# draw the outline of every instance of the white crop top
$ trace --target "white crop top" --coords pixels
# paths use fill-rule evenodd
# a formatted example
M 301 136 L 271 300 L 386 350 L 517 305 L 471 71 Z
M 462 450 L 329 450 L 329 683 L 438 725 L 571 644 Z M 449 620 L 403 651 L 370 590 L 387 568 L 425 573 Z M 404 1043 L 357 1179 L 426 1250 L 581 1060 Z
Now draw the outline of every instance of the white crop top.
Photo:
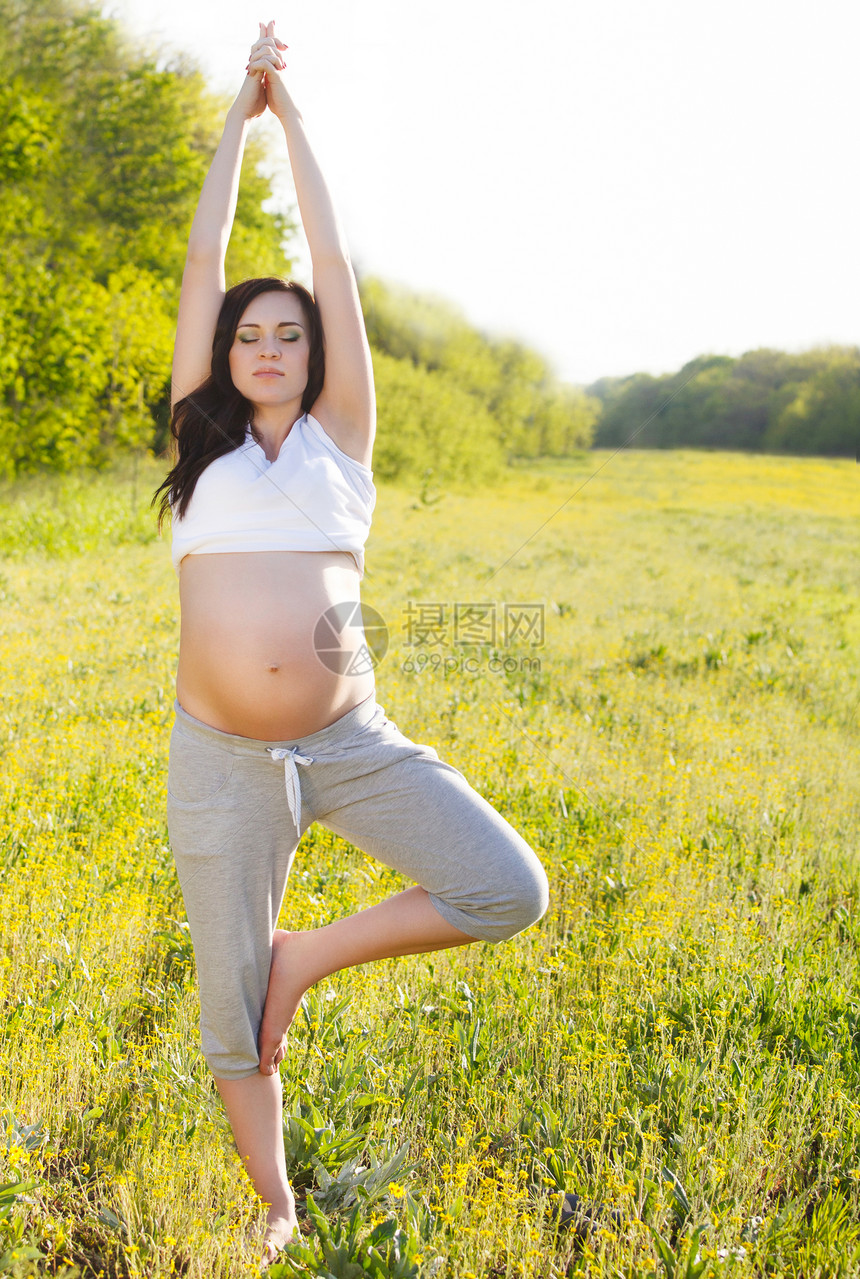
M 211 462 L 199 477 L 183 519 L 174 516 L 172 530 L 172 555 L 177 574 L 181 560 L 188 554 L 281 550 L 304 551 L 342 550 L 352 554 L 361 576 L 364 572 L 364 550 L 376 498 L 371 469 L 348 456 L 335 444 L 315 418 L 306 413 L 293 425 L 275 461 L 269 462 L 262 447 L 253 439 L 249 426 L 244 444 Z

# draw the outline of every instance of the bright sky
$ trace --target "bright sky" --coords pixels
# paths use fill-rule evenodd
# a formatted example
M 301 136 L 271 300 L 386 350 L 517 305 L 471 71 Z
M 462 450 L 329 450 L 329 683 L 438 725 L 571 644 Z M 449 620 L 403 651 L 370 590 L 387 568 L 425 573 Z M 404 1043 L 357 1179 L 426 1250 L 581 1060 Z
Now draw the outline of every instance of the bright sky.
M 260 11 L 288 43 L 294 92 L 331 183 L 359 270 L 445 296 L 481 328 L 519 337 L 548 356 L 562 377 L 577 382 L 640 370 L 667 372 L 704 351 L 734 354 L 758 346 L 798 349 L 821 343 L 860 344 L 860 271 L 857 234 L 860 6 L 849 0 L 730 0 L 707 5 L 688 0 L 438 0 L 432 5 L 399 0 L 316 0 Z M 156 42 L 189 52 L 218 89 L 238 88 L 256 28 L 240 0 L 108 0 L 104 8 Z

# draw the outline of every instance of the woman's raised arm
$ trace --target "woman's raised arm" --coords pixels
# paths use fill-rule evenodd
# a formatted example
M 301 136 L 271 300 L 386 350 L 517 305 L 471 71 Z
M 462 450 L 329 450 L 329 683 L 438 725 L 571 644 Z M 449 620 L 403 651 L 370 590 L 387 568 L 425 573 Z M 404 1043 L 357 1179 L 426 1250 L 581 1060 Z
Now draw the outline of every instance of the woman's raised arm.
M 234 103 L 228 111 L 222 137 L 204 183 L 191 229 L 179 303 L 172 378 L 172 405 L 201 385 L 210 374 L 212 341 L 226 286 L 224 263 L 237 202 L 241 165 L 249 122 L 266 109 L 263 70 L 249 67 L 249 71 Z M 265 35 L 265 26 L 261 24 L 260 40 L 252 50 L 252 57 Z
M 301 115 L 286 89 L 281 51 L 287 47 L 274 37 L 274 23 L 265 29 L 268 46 L 261 40 L 248 65 L 265 69 L 267 105 L 284 127 L 300 215 L 310 250 L 313 272 L 313 291 L 321 316 L 325 342 L 325 377 L 323 389 L 312 411 L 339 448 L 362 463 L 370 464 L 375 425 L 375 407 L 372 366 L 357 287 L 345 239 L 324 178 L 308 140 Z

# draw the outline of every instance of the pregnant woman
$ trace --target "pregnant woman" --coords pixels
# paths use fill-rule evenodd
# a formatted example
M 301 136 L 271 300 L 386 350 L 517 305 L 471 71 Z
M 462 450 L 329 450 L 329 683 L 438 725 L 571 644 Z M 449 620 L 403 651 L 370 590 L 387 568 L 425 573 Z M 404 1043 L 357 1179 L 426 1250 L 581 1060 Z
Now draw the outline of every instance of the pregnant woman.
M 173 420 L 177 459 L 160 490 L 162 515 L 172 512 L 174 561 L 180 578 L 181 640 L 168 781 L 168 826 L 196 955 L 203 1051 L 216 1080 L 244 1166 L 268 1209 L 265 1259 L 270 1261 L 298 1228 L 285 1164 L 279 1067 L 289 1026 L 306 991 L 327 974 L 373 960 L 509 938 L 541 917 L 547 905 L 547 879 L 533 850 L 454 768 L 400 733 L 375 700 L 372 668 L 355 674 L 315 652 L 314 633 L 323 615 L 354 619 L 375 492 L 370 468 L 375 416 L 371 361 L 347 247 L 298 111 L 287 90 L 283 45 L 270 22 L 252 48 L 244 82 L 230 110 L 192 225 L 180 301 L 174 361 Z M 313 292 L 275 277 L 248 280 L 225 291 L 224 258 L 235 211 L 242 155 L 249 122 L 269 109 L 282 125 L 313 268 Z M 315 820 L 411 879 L 416 885 L 372 907 L 309 932 L 286 932 L 276 927 L 291 863 L 302 834 Z M 363 638 L 359 621 L 341 626 L 343 650 L 359 651 Z

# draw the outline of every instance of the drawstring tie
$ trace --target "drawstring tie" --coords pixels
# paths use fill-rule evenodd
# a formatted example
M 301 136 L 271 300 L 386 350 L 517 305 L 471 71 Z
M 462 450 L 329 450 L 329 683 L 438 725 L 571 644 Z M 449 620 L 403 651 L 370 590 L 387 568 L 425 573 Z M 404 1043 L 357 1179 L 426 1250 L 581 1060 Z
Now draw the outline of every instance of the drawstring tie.
M 288 748 L 266 748 L 274 762 L 284 761 L 285 783 L 289 809 L 295 823 L 297 833 L 301 835 L 301 792 L 297 764 L 309 765 L 314 762 L 313 757 L 302 755 L 296 746 Z

